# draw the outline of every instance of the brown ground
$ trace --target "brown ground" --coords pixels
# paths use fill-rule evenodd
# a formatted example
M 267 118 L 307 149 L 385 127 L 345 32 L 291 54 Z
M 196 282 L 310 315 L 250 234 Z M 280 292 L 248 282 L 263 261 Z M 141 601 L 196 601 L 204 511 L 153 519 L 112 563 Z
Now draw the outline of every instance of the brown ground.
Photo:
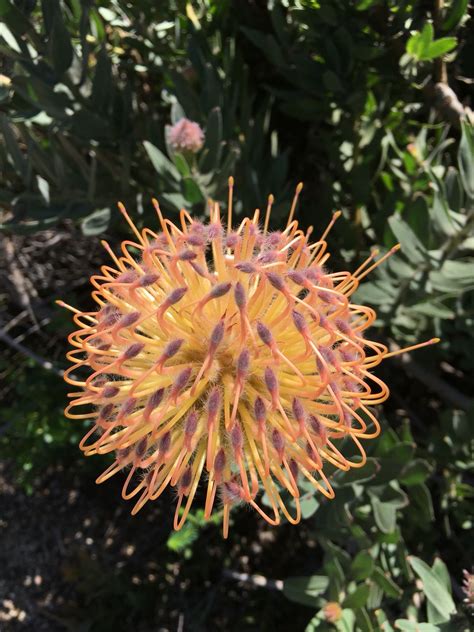
M 219 526 L 210 525 L 202 531 L 190 557 L 170 551 L 166 546 L 171 526 L 172 512 L 169 506 L 172 497 L 163 498 L 134 518 L 129 513 L 130 507 L 119 499 L 119 481 L 96 487 L 89 471 L 74 475 L 60 470 L 47 473 L 41 481 L 36 481 L 32 496 L 17 489 L 12 478 L 12 468 L 4 465 L 0 471 L 0 632 L 98 632 L 134 630 L 145 632 L 228 630 L 303 630 L 314 611 L 287 601 L 280 592 L 241 584 L 225 577 L 225 569 L 250 573 L 260 573 L 271 578 L 284 577 L 289 574 L 305 574 L 304 564 L 316 564 L 314 548 L 306 549 L 306 560 L 300 566 L 295 559 L 301 555 L 301 530 L 285 526 L 279 529 L 270 529 L 245 510 L 236 513 L 234 530 L 227 542 L 222 540 Z M 287 545 L 289 536 L 295 537 L 291 548 Z

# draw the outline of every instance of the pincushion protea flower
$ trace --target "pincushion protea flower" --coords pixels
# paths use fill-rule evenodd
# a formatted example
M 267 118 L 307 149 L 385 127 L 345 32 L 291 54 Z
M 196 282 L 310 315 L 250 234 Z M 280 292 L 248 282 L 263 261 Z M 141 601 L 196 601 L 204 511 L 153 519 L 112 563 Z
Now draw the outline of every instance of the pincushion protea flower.
M 169 145 L 176 151 L 188 151 L 192 153 L 196 153 L 202 148 L 204 141 L 204 133 L 199 124 L 183 117 L 173 125 L 167 128 L 167 137 Z
M 335 496 L 324 470 L 327 463 L 341 470 L 362 467 L 367 459 L 361 441 L 376 437 L 381 429 L 371 408 L 388 398 L 388 387 L 370 371 L 390 354 L 383 344 L 365 339 L 364 332 L 375 319 L 375 311 L 348 300 L 362 279 L 398 247 L 375 261 L 375 252 L 354 272 L 329 273 L 325 267 L 328 257 L 326 237 L 339 213 L 335 214 L 321 238 L 310 244 L 311 228 L 304 233 L 292 217 L 302 185 L 298 185 L 286 228 L 281 232 L 267 231 L 273 199 L 270 195 L 262 228 L 259 224 L 260 210 L 232 229 L 232 178 L 230 179 L 227 224 L 224 228 L 218 204 L 210 202 L 210 221 L 205 225 L 182 210 L 178 227 L 162 216 L 158 202 L 154 201 L 162 231 L 138 230 L 122 205 L 118 205 L 135 236 L 135 241 L 124 241 L 118 257 L 104 241 L 114 265 L 101 267 L 101 274 L 91 278 L 97 310 L 85 313 L 59 302 L 73 311 L 78 330 L 68 337 L 74 349 L 67 356 L 74 363 L 64 378 L 81 391 L 73 393 L 65 414 L 72 419 L 94 419 L 93 425 L 79 445 L 86 455 L 113 453 L 114 461 L 96 481 L 103 482 L 122 470 L 128 470 L 122 492 L 123 499 L 135 498 L 134 515 L 149 501 L 158 498 L 169 484 L 177 490 L 174 529 L 181 529 L 201 482 L 205 497 L 205 516 L 209 518 L 218 497 L 223 507 L 224 537 L 228 534 L 230 508 L 237 503 L 247 503 L 272 525 L 279 524 L 281 511 L 291 524 L 300 521 L 299 481 L 307 478 L 327 499 Z M 294 498 L 294 516 L 282 500 L 282 488 Z M 266 492 L 271 509 L 267 512 L 258 501 L 260 492 Z M 357 451 L 358 457 L 348 458 L 342 453 L 342 443 Z M 90 373 L 85 380 L 76 377 L 85 369 Z

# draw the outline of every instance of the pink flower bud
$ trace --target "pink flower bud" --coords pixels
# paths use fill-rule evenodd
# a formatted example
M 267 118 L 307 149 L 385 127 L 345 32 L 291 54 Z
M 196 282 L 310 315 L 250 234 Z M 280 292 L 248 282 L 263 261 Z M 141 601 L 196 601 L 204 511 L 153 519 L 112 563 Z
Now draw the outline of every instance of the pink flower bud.
M 163 400 L 165 390 L 164 388 L 160 388 L 151 395 L 148 401 L 146 406 L 147 408 L 150 412 L 157 408 L 161 403 Z
M 194 262 L 191 262 L 191 266 L 198 275 L 204 278 L 208 277 L 207 276 L 206 272 L 202 266 Z
M 184 493 L 190 488 L 192 480 L 192 471 L 191 466 L 188 465 L 184 471 L 179 481 L 179 489 L 180 493 Z
M 308 328 L 306 321 L 304 317 L 301 313 L 296 310 L 292 310 L 292 316 L 293 322 L 295 326 L 299 333 L 303 333 L 302 334 L 307 332 Z
M 176 255 L 179 260 L 184 261 L 192 261 L 197 258 L 197 254 L 194 251 L 187 249 L 181 251 Z
M 167 130 L 167 136 L 168 142 L 172 149 L 179 152 L 183 151 L 187 152 L 196 153 L 202 148 L 204 141 L 204 133 L 200 126 L 196 123 L 186 118 L 182 118 L 169 128 Z
M 140 286 L 143 287 L 148 287 L 154 284 L 159 279 L 159 275 L 155 273 L 146 273 L 140 280 Z
M 305 411 L 302 404 L 300 400 L 296 398 L 294 398 L 292 403 L 292 407 L 293 415 L 295 418 L 299 423 L 303 423 L 305 419 Z
M 231 442 L 233 449 L 237 452 L 241 452 L 243 445 L 244 438 L 243 440 L 243 435 L 240 423 L 236 422 L 231 429 Z
M 183 391 L 187 384 L 190 378 L 192 371 L 192 367 L 187 367 L 181 371 L 176 378 L 173 384 L 172 389 L 172 393 L 175 398 L 178 395 Z
M 173 305 L 180 301 L 181 300 L 188 289 L 187 287 L 179 287 L 181 288 L 177 288 L 171 292 L 168 296 L 165 302 L 169 305 Z
M 196 234 L 189 234 L 186 238 L 187 244 L 196 247 L 203 247 L 205 244 L 205 240 L 202 235 Z
M 209 417 L 214 418 L 217 414 L 219 410 L 221 402 L 221 396 L 220 391 L 218 387 L 214 387 L 210 392 L 207 402 L 207 410 Z
M 235 232 L 227 235 L 225 242 L 225 247 L 227 248 L 234 249 L 238 244 L 240 240 L 240 236 L 236 233 Z
M 229 282 L 225 282 L 223 283 L 219 283 L 213 286 L 209 293 L 210 297 L 214 299 L 214 298 L 218 298 L 223 296 L 228 293 L 230 289 L 232 284 Z
M 148 442 L 147 437 L 143 437 L 136 445 L 135 448 L 135 452 L 136 456 L 141 458 L 146 453 L 147 447 Z
M 306 278 L 303 272 L 299 270 L 291 270 L 287 273 L 288 279 L 289 277 L 291 281 L 300 286 L 304 286 L 306 279 Z
M 141 315 L 140 312 L 136 311 L 135 312 L 131 312 L 122 316 L 119 321 L 118 323 L 118 327 L 121 328 L 126 328 L 130 327 L 138 321 Z
M 352 332 L 350 325 L 345 321 L 341 319 L 335 319 L 335 324 L 338 330 L 342 333 L 347 336 L 351 336 Z
M 159 443 L 159 449 L 160 453 L 164 455 L 165 454 L 169 451 L 171 444 L 171 432 L 167 430 L 162 436 Z
M 176 355 L 179 351 L 184 341 L 183 339 L 176 339 L 169 342 L 165 347 L 160 357 L 160 361 L 165 361 L 171 358 Z
M 102 393 L 102 397 L 107 398 L 112 398 L 116 396 L 120 391 L 121 390 L 117 387 L 112 385 L 108 385 L 103 389 Z
M 226 463 L 226 457 L 225 452 L 223 448 L 220 448 L 217 452 L 214 462 L 214 468 L 216 472 L 216 473 L 221 474 L 223 471 L 225 467 Z
M 212 348 L 216 349 L 222 341 L 224 336 L 224 332 L 225 328 L 224 321 L 221 320 L 214 328 L 211 334 L 210 340 Z
M 123 403 L 120 409 L 118 418 L 119 417 L 121 419 L 127 416 L 134 411 L 135 408 L 137 403 L 137 399 L 133 397 L 126 399 Z
M 222 227 L 221 225 L 217 223 L 213 223 L 208 226 L 207 235 L 209 240 L 212 241 L 218 239 L 222 237 Z
M 263 400 L 259 395 L 255 400 L 254 405 L 254 411 L 255 417 L 258 423 L 260 424 L 265 422 L 266 418 L 266 408 L 265 404 Z
M 280 458 L 282 458 L 284 453 L 285 445 L 285 440 L 283 436 L 279 430 L 274 429 L 272 433 L 272 443 Z
M 268 272 L 266 276 L 271 285 L 278 291 L 283 292 L 285 289 L 285 285 L 283 280 L 281 276 L 277 274 L 272 272 Z
M 258 321 L 256 326 L 257 330 L 257 332 L 263 343 L 268 346 L 271 346 L 273 342 L 273 337 L 268 327 L 265 326 L 262 322 Z
M 257 270 L 256 266 L 249 261 L 245 261 L 247 262 L 241 262 L 236 264 L 235 267 L 241 272 L 249 274 L 255 273 Z
M 145 344 L 141 343 L 134 343 L 131 345 L 124 351 L 123 356 L 124 359 L 127 360 L 133 359 L 141 353 L 145 346 Z
M 243 287 L 242 283 L 238 282 L 237 282 L 234 289 L 234 297 L 238 308 L 241 309 L 245 308 L 245 307 L 247 303 L 247 299 L 244 287 Z
M 184 431 L 186 436 L 192 437 L 197 429 L 199 419 L 197 413 L 193 410 L 188 416 L 185 423 Z
M 278 384 L 276 376 L 274 372 L 270 367 L 266 367 L 264 373 L 264 377 L 265 383 L 270 394 L 274 397 L 278 391 Z
M 116 282 L 122 284 L 130 284 L 136 281 L 138 276 L 136 271 L 134 270 L 127 270 L 121 274 L 116 278 Z
M 114 408 L 113 404 L 107 404 L 101 408 L 99 412 L 99 416 L 101 419 L 108 420 L 111 418 Z
M 250 358 L 250 354 L 248 350 L 244 349 L 240 354 L 237 361 L 237 377 L 244 376 L 247 374 L 249 368 Z

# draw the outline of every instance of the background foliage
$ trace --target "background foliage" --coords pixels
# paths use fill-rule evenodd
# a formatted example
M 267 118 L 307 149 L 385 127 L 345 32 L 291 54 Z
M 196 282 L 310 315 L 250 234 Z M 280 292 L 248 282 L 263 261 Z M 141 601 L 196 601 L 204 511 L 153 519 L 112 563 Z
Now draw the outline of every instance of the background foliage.
M 23 511 L 48 526 L 49 514 L 69 496 L 84 527 L 68 542 L 71 517 L 60 512 L 63 549 L 41 564 L 52 599 L 20 589 L 17 569 L 5 593 L 16 608 L 3 604 L 2 619 L 9 630 L 124 630 L 128 629 L 243 630 L 472 630 L 474 596 L 462 592 L 463 567 L 471 572 L 474 426 L 472 333 L 474 321 L 474 135 L 470 108 L 474 70 L 474 35 L 468 0 L 395 2 L 391 0 L 180 1 L 0 0 L 0 223 L 1 227 L 2 387 L 0 446 L 5 476 L 17 492 L 11 525 Z M 356 297 L 378 308 L 375 336 L 397 346 L 439 335 L 442 344 L 391 364 L 378 373 L 390 385 L 393 396 L 381 412 L 383 435 L 374 443 L 366 469 L 336 475 L 337 499 L 325 503 L 308 488 L 303 501 L 304 524 L 270 531 L 250 514 L 236 511 L 229 543 L 220 542 L 218 518 L 207 525 L 198 509 L 181 533 L 170 532 L 166 499 L 157 504 L 146 521 L 130 520 L 115 502 L 116 489 L 92 489 L 93 476 L 74 446 L 83 428 L 62 418 L 66 391 L 60 378 L 69 323 L 52 305 L 57 296 L 87 308 L 87 277 L 103 258 L 97 247 L 100 235 L 115 243 L 124 233 L 114 206 L 119 198 L 142 223 L 154 223 L 150 199 L 156 195 L 171 216 L 182 206 L 202 216 L 208 196 L 224 200 L 230 174 L 236 181 L 237 212 L 243 216 L 275 194 L 275 228 L 286 212 L 296 182 L 305 181 L 298 219 L 322 229 L 333 209 L 340 208 L 344 215 L 330 237 L 334 268 L 357 265 L 375 245 L 388 249 L 400 241 L 403 250 L 364 282 Z M 166 142 L 166 127 L 185 115 L 205 129 L 205 147 L 195 156 L 177 154 Z M 340 604 L 339 620 L 331 622 L 328 602 Z M 51 490 L 51 499 L 37 500 L 43 488 Z M 18 560 L 22 570 L 34 561 Z

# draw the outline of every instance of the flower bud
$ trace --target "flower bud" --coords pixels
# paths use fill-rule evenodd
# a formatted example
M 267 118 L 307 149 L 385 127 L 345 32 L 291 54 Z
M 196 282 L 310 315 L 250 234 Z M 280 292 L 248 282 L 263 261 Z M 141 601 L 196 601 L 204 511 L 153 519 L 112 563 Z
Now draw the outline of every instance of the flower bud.
M 258 334 L 263 343 L 267 345 L 267 346 L 271 346 L 273 343 L 273 337 L 268 327 L 262 323 L 263 322 L 258 321 L 256 326 Z
M 188 289 L 187 287 L 181 287 L 173 290 L 168 296 L 165 302 L 169 305 L 173 305 L 180 301 L 181 300 Z
M 281 276 L 273 272 L 268 272 L 266 276 L 271 285 L 278 291 L 283 292 L 285 289 L 285 285 L 283 280 Z
M 258 423 L 261 424 L 265 422 L 266 418 L 266 409 L 265 404 L 262 398 L 258 396 L 255 401 L 254 404 L 254 411 L 255 417 Z
M 213 286 L 209 294 L 211 298 L 219 298 L 223 296 L 228 293 L 230 289 L 232 284 L 230 282 L 226 282 L 224 283 L 219 283 Z
M 246 293 L 243 285 L 239 282 L 237 282 L 234 288 L 234 296 L 236 304 L 239 309 L 242 309 L 246 307 L 247 301 Z
M 243 377 L 248 373 L 250 360 L 250 354 L 248 350 L 244 349 L 240 354 L 237 360 L 237 377 Z
M 127 348 L 123 353 L 123 357 L 125 360 L 129 360 L 134 358 L 139 355 L 146 345 L 142 343 L 134 343 L 128 347 Z
M 236 264 L 235 266 L 239 271 L 247 274 L 251 274 L 257 272 L 257 270 L 256 266 L 249 261 L 244 261 L 246 262 L 241 262 Z
M 116 396 L 120 391 L 121 390 L 117 387 L 112 385 L 107 385 L 109 386 L 105 386 L 102 392 L 102 397 L 107 398 L 112 398 Z
M 214 328 L 212 332 L 210 337 L 211 345 L 215 350 L 222 341 L 224 335 L 225 325 L 222 319 Z

